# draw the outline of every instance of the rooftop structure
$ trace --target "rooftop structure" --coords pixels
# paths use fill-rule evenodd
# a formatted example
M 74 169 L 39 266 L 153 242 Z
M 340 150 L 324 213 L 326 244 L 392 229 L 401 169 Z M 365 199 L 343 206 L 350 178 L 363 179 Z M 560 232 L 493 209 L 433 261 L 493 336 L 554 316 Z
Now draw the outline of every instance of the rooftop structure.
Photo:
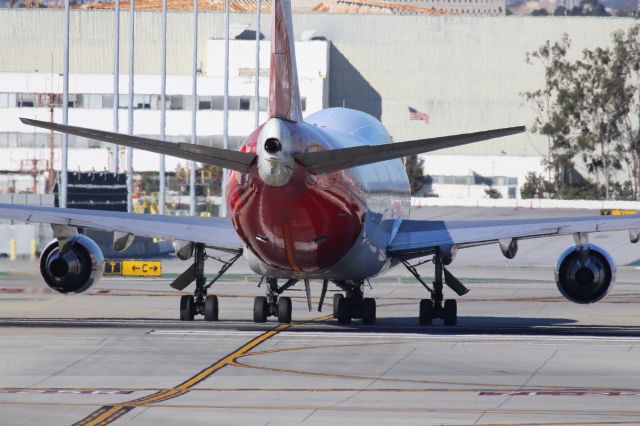
M 294 0 L 292 4 L 293 13 L 327 13 L 350 14 L 388 14 L 411 15 L 474 15 L 504 15 L 506 11 L 506 0 Z M 230 0 L 230 11 L 240 13 L 251 13 L 256 11 L 258 2 L 254 0 Z M 204 11 L 224 12 L 225 1 L 220 0 L 198 0 L 198 9 Z M 136 10 L 162 10 L 162 0 L 136 0 Z M 170 0 L 167 8 L 172 11 L 187 11 L 193 9 L 193 2 L 189 0 Z M 83 3 L 77 7 L 85 9 L 114 9 L 114 4 L 110 2 L 96 2 L 94 3 Z M 260 3 L 262 12 L 268 13 L 271 9 L 271 0 L 265 0 Z M 122 1 L 121 6 L 124 10 L 130 7 L 130 3 Z

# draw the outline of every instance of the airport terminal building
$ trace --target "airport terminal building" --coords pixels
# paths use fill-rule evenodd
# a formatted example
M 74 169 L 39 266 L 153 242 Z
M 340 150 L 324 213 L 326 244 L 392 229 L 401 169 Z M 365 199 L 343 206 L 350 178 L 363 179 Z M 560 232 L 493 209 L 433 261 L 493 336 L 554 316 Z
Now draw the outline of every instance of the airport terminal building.
M 439 16 L 380 14 L 338 14 L 311 13 L 294 16 L 297 57 L 304 115 L 328 107 L 346 107 L 362 110 L 381 120 L 396 141 L 408 140 L 519 125 L 531 125 L 537 112 L 525 102 L 522 93 L 542 87 L 544 75 L 542 68 L 525 63 L 525 54 L 567 32 L 573 41 L 572 55 L 578 56 L 583 47 L 609 44 L 611 32 L 631 26 L 636 21 L 625 18 L 474 16 Z M 0 39 L 3 49 L 0 62 L 0 192 L 41 192 L 47 167 L 59 168 L 59 137 L 19 123 L 20 116 L 61 122 L 63 12 L 59 10 L 0 9 Z M 424 155 L 426 172 L 433 178 L 432 191 L 440 197 L 483 197 L 485 187 L 477 177 L 491 177 L 505 198 L 517 198 L 527 171 L 543 172 L 542 160 L 548 150 L 546 139 L 528 133 Z M 114 13 L 109 10 L 73 10 L 71 14 L 69 124 L 113 130 L 113 87 Z M 197 143 L 214 146 L 222 145 L 223 37 L 224 15 L 216 12 L 202 12 L 199 19 L 198 56 Z M 160 121 L 161 13 L 154 11 L 136 11 L 134 125 L 134 134 L 158 137 Z M 230 43 L 229 130 L 230 147 L 237 147 L 254 128 L 255 42 L 255 14 L 233 12 L 230 23 L 237 37 Z M 191 84 L 192 12 L 171 12 L 168 19 L 167 70 L 167 140 L 191 141 Z M 69 171 L 108 171 L 114 154 L 111 146 L 70 136 Z M 127 130 L 128 11 L 121 11 L 119 130 Z M 266 117 L 270 15 L 263 13 L 260 78 L 260 121 Z M 135 151 L 134 171 L 158 171 L 158 155 Z M 179 160 L 167 158 L 167 172 L 179 167 Z M 419 112 L 418 119 L 409 113 L 409 107 Z

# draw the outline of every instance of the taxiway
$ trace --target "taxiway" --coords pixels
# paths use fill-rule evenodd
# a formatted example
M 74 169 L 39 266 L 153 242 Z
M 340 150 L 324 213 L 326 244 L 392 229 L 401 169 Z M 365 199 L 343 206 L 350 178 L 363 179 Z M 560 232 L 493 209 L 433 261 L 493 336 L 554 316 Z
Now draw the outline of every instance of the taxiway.
M 331 297 L 322 312 L 307 312 L 304 292 L 292 292 L 294 324 L 281 325 L 274 321 L 259 326 L 252 322 L 253 297 L 262 294 L 255 277 L 240 263 L 214 290 L 220 297 L 220 322 L 178 322 L 178 294 L 167 285 L 185 263 L 173 261 L 164 264 L 168 275 L 157 279 L 108 278 L 83 295 L 65 296 L 48 291 L 37 276 L 34 263 L 0 261 L 0 425 L 218 424 L 640 424 L 640 272 L 633 266 L 620 266 L 617 285 L 605 300 L 593 305 L 577 305 L 564 300 L 555 287 L 551 265 L 564 243 L 548 239 L 522 243 L 524 251 L 535 252 L 548 243 L 536 261 L 550 261 L 545 267 L 528 264 L 504 264 L 496 247 L 476 249 L 476 256 L 461 254 L 451 269 L 472 291 L 459 300 L 459 326 L 418 326 L 418 301 L 427 293 L 401 269 L 393 269 L 385 277 L 374 280 L 368 293 L 378 301 L 378 324 L 340 326 L 331 317 Z M 624 258 L 637 259 L 637 247 L 624 242 L 624 234 L 605 237 Z M 314 285 L 314 303 L 318 303 L 319 283 Z

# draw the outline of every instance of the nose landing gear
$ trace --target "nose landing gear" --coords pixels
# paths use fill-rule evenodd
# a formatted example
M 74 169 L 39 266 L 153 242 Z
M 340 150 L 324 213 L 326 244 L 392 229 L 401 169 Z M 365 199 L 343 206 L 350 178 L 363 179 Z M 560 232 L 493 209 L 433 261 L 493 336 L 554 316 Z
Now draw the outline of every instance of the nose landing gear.
M 259 296 L 254 299 L 254 322 L 259 323 L 266 322 L 268 317 L 273 316 L 277 316 L 279 323 L 291 323 L 292 305 L 291 298 L 285 296 L 279 297 L 281 293 L 293 286 L 299 281 L 295 279 L 290 279 L 283 285 L 279 287 L 275 278 L 266 278 L 267 285 L 266 296 Z

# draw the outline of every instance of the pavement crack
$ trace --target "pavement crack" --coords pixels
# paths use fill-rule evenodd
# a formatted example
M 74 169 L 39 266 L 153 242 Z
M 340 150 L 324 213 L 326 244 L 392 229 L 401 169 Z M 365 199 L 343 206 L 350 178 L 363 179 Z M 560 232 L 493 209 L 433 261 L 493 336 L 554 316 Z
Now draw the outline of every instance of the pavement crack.
M 85 360 L 94 355 L 103 349 L 104 349 L 104 344 L 109 338 L 104 338 L 97 343 L 98 348 L 70 364 L 65 366 L 57 371 L 29 385 L 29 387 L 34 387 L 49 379 L 58 375 L 78 364 Z
M 336 407 L 348 401 L 357 396 L 374 385 L 377 381 L 383 377 L 390 371 L 411 355 L 413 353 L 417 350 L 417 347 L 413 347 L 411 350 L 399 359 L 392 365 L 370 381 L 366 386 L 352 393 L 352 394 L 345 398 L 332 404 L 321 407 L 316 408 L 308 415 L 301 421 L 304 422 L 310 418 L 319 410 L 327 408 Z
M 553 353 L 537 368 L 517 390 L 507 397 L 507 398 L 491 411 L 497 411 L 513 398 L 514 394 L 519 391 L 523 390 L 532 379 L 553 359 L 558 352 L 558 349 L 555 349 Z M 486 409 L 476 420 L 473 424 L 477 424 L 483 417 L 487 413 Z
M 528 385 L 528 384 L 538 373 L 540 371 L 554 358 L 557 353 L 558 353 L 559 349 L 555 349 L 553 353 L 541 364 L 519 388 L 518 390 L 521 390 Z M 497 407 L 500 408 L 504 403 L 504 402 Z
M 145 412 L 150 408 L 148 407 L 139 407 L 142 408 L 135 413 L 134 413 L 130 419 L 131 420 L 135 419 Z

